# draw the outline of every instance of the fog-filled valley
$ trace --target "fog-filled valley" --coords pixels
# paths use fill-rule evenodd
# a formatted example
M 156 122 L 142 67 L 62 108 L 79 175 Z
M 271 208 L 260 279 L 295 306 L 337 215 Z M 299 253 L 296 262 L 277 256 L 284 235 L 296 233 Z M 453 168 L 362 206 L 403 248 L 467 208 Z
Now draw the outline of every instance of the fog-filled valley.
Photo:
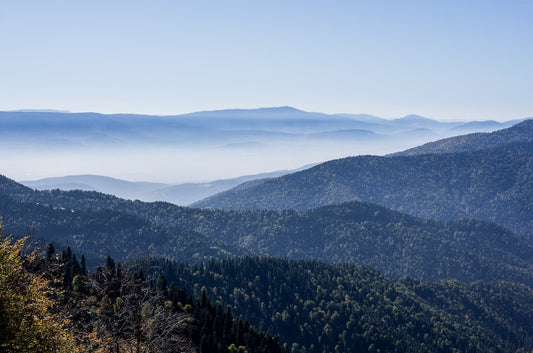
M 6 173 L 17 180 L 34 180 L 50 177 L 91 174 L 133 181 L 158 182 L 174 184 L 186 182 L 204 182 L 282 170 L 292 170 L 308 165 L 336 158 L 365 154 L 382 155 L 399 151 L 441 138 L 477 131 L 489 131 L 510 126 L 517 121 L 501 123 L 495 121 L 479 122 L 441 122 L 413 115 L 394 120 L 381 119 L 370 115 L 328 114 L 306 112 L 289 107 L 242 110 L 228 110 L 194 113 L 175 116 L 154 116 L 125 114 L 105 115 L 93 113 L 40 112 L 34 111 L 0 112 L 0 146 L 9 152 L 2 155 L 1 163 Z
M 251 180 L 279 176 L 303 169 L 331 159 L 360 155 L 384 155 L 397 152 L 442 138 L 478 131 L 486 132 L 510 126 L 519 121 L 498 122 L 494 121 L 442 122 L 414 115 L 391 120 L 363 114 L 328 114 L 308 112 L 289 107 L 208 111 L 172 116 L 158 116 L 123 114 L 106 115 L 94 113 L 74 113 L 54 111 L 24 111 L 0 112 L 0 146 L 9 153 L 2 154 L 0 162 L 6 174 L 28 186 L 40 189 L 91 190 L 113 194 L 120 197 L 148 201 L 166 201 L 182 205 L 188 205 Z

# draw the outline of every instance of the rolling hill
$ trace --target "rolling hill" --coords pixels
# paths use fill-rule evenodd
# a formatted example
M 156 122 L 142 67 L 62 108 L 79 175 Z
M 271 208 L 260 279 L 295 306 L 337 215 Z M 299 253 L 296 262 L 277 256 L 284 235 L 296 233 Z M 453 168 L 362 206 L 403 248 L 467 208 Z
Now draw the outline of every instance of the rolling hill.
M 533 248 L 529 241 L 493 224 L 472 220 L 448 222 L 423 220 L 368 203 L 356 202 L 324 207 L 305 212 L 289 211 L 232 211 L 186 208 L 163 202 L 149 203 L 125 200 L 95 192 L 71 191 L 35 191 L 3 177 L 0 181 L 0 193 L 25 204 L 19 207 L 20 213 L 11 214 L 18 208 L 7 206 L 3 209 L 5 220 L 13 218 L 22 230 L 33 223 L 31 203 L 36 207 L 63 213 L 40 219 L 40 229 L 56 229 L 58 223 L 67 228 L 61 241 L 68 243 L 68 239 L 83 251 L 83 246 L 92 247 L 98 245 L 128 242 L 120 256 L 139 249 L 147 252 L 156 251 L 162 256 L 173 258 L 192 256 L 191 260 L 217 257 L 221 254 L 253 253 L 301 259 L 317 259 L 329 262 L 355 262 L 373 266 L 392 276 L 411 276 L 424 279 L 459 279 L 464 281 L 506 279 L 533 286 L 533 277 L 531 268 Z M 109 226 L 104 234 L 93 232 L 91 237 L 80 237 L 81 231 L 77 224 L 84 225 L 77 211 L 93 215 L 86 217 L 89 226 L 122 224 L 124 229 Z M 199 246 L 191 248 L 180 234 L 188 235 Z M 147 230 L 145 240 L 139 229 Z M 36 234 L 52 236 L 53 232 Z M 92 217 L 101 221 L 89 222 Z M 25 208 L 31 212 L 22 212 Z
M 533 236 L 533 142 L 522 142 L 491 149 L 464 152 L 383 157 L 375 156 L 360 156 L 333 160 L 303 171 L 264 181 L 258 180 L 195 203 L 194 207 L 243 210 L 248 209 L 265 209 L 282 210 L 286 209 L 307 210 L 326 205 L 355 200 L 371 202 L 418 217 L 445 220 L 473 218 L 494 222 L 523 235 Z
M 153 209 L 152 217 L 185 227 L 255 253 L 295 259 L 315 259 L 327 262 L 359 263 L 371 266 L 393 277 L 410 276 L 423 279 L 456 279 L 464 281 L 499 279 L 531 284 L 533 249 L 531 242 L 491 223 L 469 220 L 448 222 L 423 220 L 368 203 L 351 202 L 337 205 L 326 206 L 304 212 L 290 211 L 233 211 L 186 209 L 175 210 L 167 209 L 164 214 Z
M 426 282 L 407 278 L 393 280 L 372 269 L 363 266 L 342 264 L 334 265 L 311 261 L 291 261 L 267 257 L 234 259 L 191 266 L 160 261 L 147 264 L 150 268 L 154 268 L 168 280 L 186 287 L 189 292 L 199 295 L 205 290 L 207 297 L 230 307 L 234 314 L 275 335 L 294 352 L 429 352 L 512 352 L 529 351 L 533 345 L 532 309 L 533 291 L 526 287 L 507 282 L 475 283 L 467 284 L 455 281 Z
M 533 120 L 529 119 L 512 126 L 506 129 L 496 131 L 488 133 L 476 133 L 452 137 L 432 142 L 400 152 L 393 154 L 395 156 L 405 156 L 434 153 L 448 153 L 480 150 L 499 147 L 512 143 L 525 142 L 533 142 Z M 480 122 L 463 124 L 463 126 L 472 127 L 478 129 L 482 126 L 487 126 L 487 121 L 484 125 Z M 493 126 L 491 123 L 488 126 Z
M 160 225 L 154 224 L 146 219 L 127 213 L 105 209 L 98 210 L 80 209 L 75 210 L 36 203 L 18 201 L 0 193 L 0 214 L 3 233 L 18 238 L 31 235 L 34 240 L 42 245 L 52 241 L 59 248 L 73 247 L 78 253 L 84 253 L 93 265 L 109 256 L 121 261 L 130 261 L 143 257 L 158 257 L 171 258 L 183 261 L 200 261 L 212 258 L 223 258 L 228 256 L 245 254 L 246 252 L 196 232 L 176 226 L 172 227 L 164 227 Z
M 268 173 L 264 173 L 253 175 L 248 175 L 229 179 L 215 180 L 210 182 L 200 183 L 167 184 L 161 183 L 139 182 L 133 182 L 109 177 L 94 175 L 78 175 L 59 177 L 54 177 L 31 181 L 20 181 L 23 185 L 40 190 L 49 190 L 58 189 L 67 191 L 72 190 L 95 191 L 112 195 L 122 198 L 133 200 L 138 200 L 150 202 L 155 201 L 164 201 L 173 203 L 179 205 L 187 205 L 213 195 L 232 188 L 249 181 L 257 179 L 270 178 L 284 175 L 295 171 L 282 170 Z M 305 169 L 311 166 L 305 166 L 297 170 Z

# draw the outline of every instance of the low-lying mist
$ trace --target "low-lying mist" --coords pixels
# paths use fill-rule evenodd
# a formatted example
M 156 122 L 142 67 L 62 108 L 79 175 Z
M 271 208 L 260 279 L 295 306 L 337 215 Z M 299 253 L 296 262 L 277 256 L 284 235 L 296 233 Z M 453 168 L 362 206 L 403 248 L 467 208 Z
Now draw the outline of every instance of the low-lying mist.
M 26 145 L 22 148 L 11 146 L 4 149 L 1 157 L 2 173 L 17 180 L 32 180 L 55 176 L 87 174 L 103 175 L 133 181 L 145 181 L 171 183 L 200 182 L 279 170 L 294 169 L 310 164 L 352 155 L 369 154 L 383 154 L 403 149 L 397 144 L 391 145 L 384 142 L 378 145 L 365 143 L 361 144 L 326 142 L 319 142 L 313 143 L 286 143 L 273 146 L 269 145 L 246 143 L 220 147 L 178 146 L 154 146 L 148 145 L 126 146 L 122 145 L 91 147 Z
M 392 121 L 365 115 L 332 115 L 305 112 L 288 107 L 249 110 L 235 110 L 194 113 L 180 116 L 143 116 L 123 114 L 107 115 L 92 113 L 27 112 L 0 112 L 0 157 L 1 173 L 17 180 L 33 180 L 48 177 L 87 174 L 101 175 L 133 181 L 145 181 L 171 183 L 202 182 L 280 170 L 288 170 L 337 158 L 365 154 L 382 155 L 399 151 L 441 138 L 473 131 L 488 131 L 509 126 L 512 122 L 443 123 L 417 116 L 409 116 Z

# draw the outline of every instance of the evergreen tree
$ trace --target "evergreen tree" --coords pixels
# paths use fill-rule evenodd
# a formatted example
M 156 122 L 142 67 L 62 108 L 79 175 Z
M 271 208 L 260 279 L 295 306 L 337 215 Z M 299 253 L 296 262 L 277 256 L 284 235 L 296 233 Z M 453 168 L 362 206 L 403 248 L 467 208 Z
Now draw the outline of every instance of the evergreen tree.
M 81 260 L 81 274 L 83 275 L 87 275 L 87 268 L 86 259 L 84 255 L 82 255 Z
M 47 247 L 46 254 L 46 261 L 48 265 L 49 265 L 55 262 L 56 260 L 56 251 L 54 246 L 53 243 L 49 243 Z

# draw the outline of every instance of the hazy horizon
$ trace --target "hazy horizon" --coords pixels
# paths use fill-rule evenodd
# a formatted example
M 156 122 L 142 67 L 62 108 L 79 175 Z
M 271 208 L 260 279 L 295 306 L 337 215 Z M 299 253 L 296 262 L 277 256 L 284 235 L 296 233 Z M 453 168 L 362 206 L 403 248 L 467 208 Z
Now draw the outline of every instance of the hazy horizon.
M 314 149 L 309 151 L 309 146 L 301 146 L 300 148 L 287 151 L 286 147 L 271 149 L 267 152 L 261 148 L 249 149 L 185 148 L 181 149 L 173 148 L 93 148 L 89 150 L 38 151 L 34 150 L 2 157 L 2 174 L 17 181 L 28 180 L 35 180 L 52 177 L 89 174 L 106 176 L 129 181 L 142 181 L 175 184 L 190 182 L 206 182 L 275 171 L 296 169 L 306 165 L 354 155 L 369 154 L 381 155 L 396 151 L 387 149 L 378 154 L 375 147 L 370 146 L 351 153 L 337 150 L 325 150 L 321 152 Z
M 287 105 L 289 106 L 263 106 L 243 108 L 238 106 L 232 107 L 208 109 L 204 109 L 193 111 L 184 111 L 161 114 L 146 112 L 122 111 L 98 111 L 94 109 L 75 111 L 61 109 L 47 108 L 21 108 L 0 110 L 6 112 L 45 112 L 70 114 L 93 113 L 105 115 L 142 115 L 167 117 L 178 116 L 203 112 L 212 112 L 234 110 L 251 110 L 277 108 L 287 107 L 306 112 L 330 115 L 367 115 L 386 120 L 391 120 L 400 119 L 409 116 L 420 116 L 429 119 L 441 122 L 460 122 L 483 121 L 490 121 L 505 122 L 515 120 L 519 120 L 533 117 L 533 110 L 530 115 L 520 116 L 502 117 L 491 119 L 475 119 L 467 117 L 450 118 L 435 116 L 428 116 L 414 112 L 398 115 L 381 116 L 371 112 L 358 112 L 336 111 L 311 111 L 303 109 L 299 107 Z
M 533 77 L 532 55 L 533 29 L 533 3 L 520 1 L 466 2 L 462 1 L 432 2 L 404 1 L 395 2 L 313 1 L 224 1 L 171 2 L 158 0 L 150 2 L 94 1 L 82 3 L 59 0 L 46 1 L 22 0 L 3 3 L 0 17 L 1 45 L 5 53 L 0 70 L 0 110 L 27 109 L 48 109 L 165 115 L 210 110 L 292 105 L 304 110 L 330 113 L 363 112 L 387 118 L 416 114 L 444 120 L 508 120 L 531 116 L 533 111 L 533 91 L 529 90 Z
M 159 182 L 173 184 L 188 182 L 204 182 L 282 170 L 293 170 L 303 166 L 333 159 L 366 154 L 383 155 L 399 151 L 438 139 L 471 132 L 490 131 L 510 126 L 499 123 L 465 125 L 461 122 L 451 123 L 420 119 L 384 120 L 366 116 L 358 118 L 307 112 L 288 107 L 232 111 L 209 111 L 167 119 L 157 116 L 131 117 L 127 115 L 108 116 L 97 114 L 60 113 L 28 111 L 18 112 L 0 112 L 0 145 L 5 152 L 0 159 L 3 174 L 20 182 L 60 176 L 89 174 L 106 176 L 131 181 Z
M 492 121 L 503 122 L 533 116 L 533 66 L 530 61 L 533 54 L 533 2 L 513 1 L 377 2 L 345 1 L 241 1 L 113 1 L 95 0 L 88 2 L 22 0 L 2 3 L 0 14 L 0 44 L 4 53 L 0 67 L 0 111 L 25 110 L 49 110 L 166 116 L 205 111 L 291 106 L 306 112 L 333 114 L 368 114 L 389 120 L 413 114 L 442 122 Z M 119 133 L 93 127 L 88 136 L 73 134 L 66 120 L 44 132 L 37 126 L 15 127 L 0 134 L 2 173 L 21 181 L 66 175 L 99 174 L 126 180 L 167 182 L 204 181 L 293 168 L 326 160 L 361 154 L 386 154 L 461 132 L 436 131 L 411 125 L 411 132 L 359 127 L 296 126 L 270 127 L 263 123 L 255 134 L 253 122 L 224 135 L 217 121 L 206 119 L 201 133 L 193 133 L 199 127 L 189 120 L 185 130 L 170 130 L 163 126 L 153 130 L 150 124 Z

